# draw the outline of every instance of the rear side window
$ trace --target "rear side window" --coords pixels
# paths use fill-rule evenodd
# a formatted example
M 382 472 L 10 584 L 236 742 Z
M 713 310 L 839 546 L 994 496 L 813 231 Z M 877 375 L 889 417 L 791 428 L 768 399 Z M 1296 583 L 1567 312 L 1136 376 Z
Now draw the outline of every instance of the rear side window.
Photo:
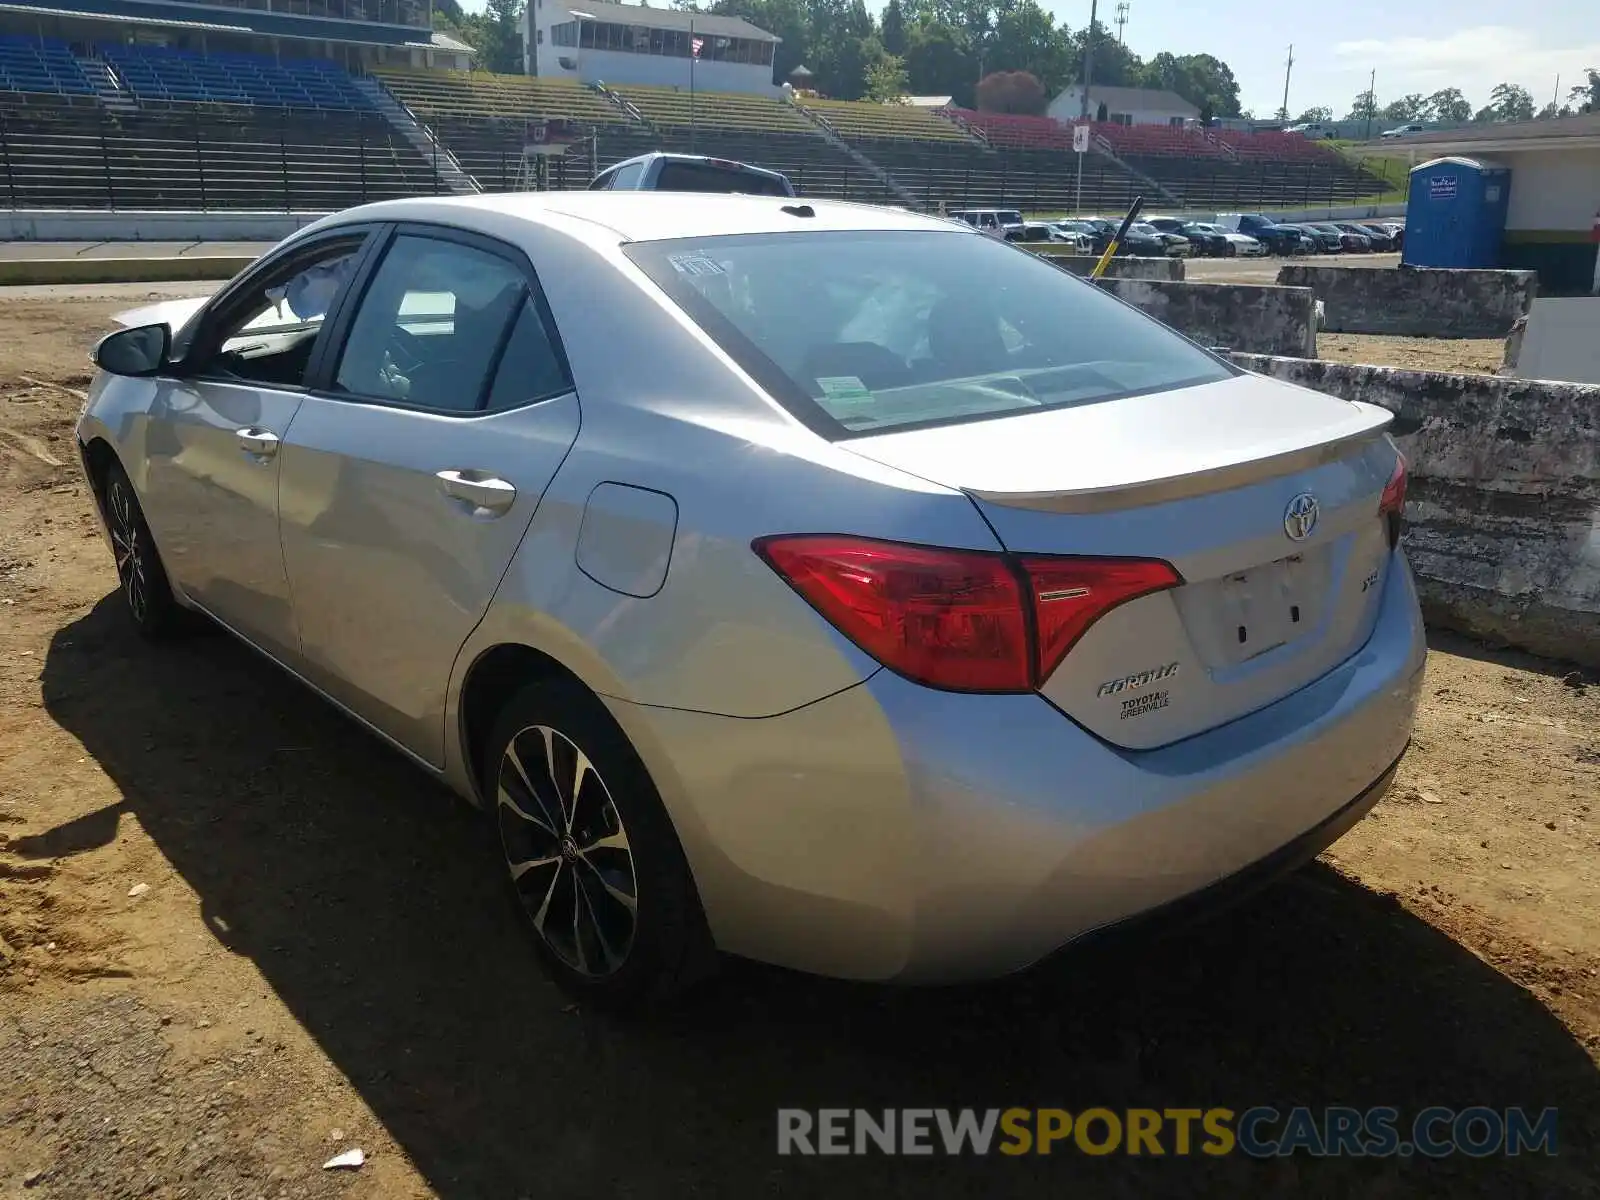
M 446 411 L 475 411 L 480 408 L 489 373 L 528 296 L 527 282 L 519 270 L 499 255 L 451 241 L 404 235 L 394 240 L 361 300 L 334 378 L 336 391 Z
M 950 231 L 830 231 L 728 236 L 630 244 L 625 252 L 777 400 L 822 435 L 835 439 L 900 428 L 927 426 L 1114 399 L 1129 394 L 1222 380 L 1235 374 L 1229 366 L 1141 313 L 1036 256 L 991 238 Z
M 792 193 L 782 185 L 782 181 L 764 174 L 717 166 L 709 163 L 669 161 L 663 164 L 656 181 L 656 190 L 687 192 L 748 194 L 778 196 L 787 196 Z
M 635 188 L 644 171 L 644 163 L 633 163 L 616 168 L 611 174 L 605 186 L 613 190 L 630 190 Z

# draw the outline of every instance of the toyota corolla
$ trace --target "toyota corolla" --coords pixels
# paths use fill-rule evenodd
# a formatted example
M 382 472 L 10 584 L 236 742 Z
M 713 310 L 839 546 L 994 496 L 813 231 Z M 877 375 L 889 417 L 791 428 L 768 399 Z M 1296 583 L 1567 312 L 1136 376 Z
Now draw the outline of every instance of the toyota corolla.
M 679 990 L 724 952 L 859 980 L 941 981 L 1015 972 L 1094 931 L 1305 861 L 1381 797 L 1408 742 L 1425 655 L 1417 599 L 1398 541 L 1407 475 L 1383 410 L 1253 376 L 1037 256 L 947 221 L 874 207 L 783 198 L 621 193 L 416 198 L 353 209 L 300 230 L 207 300 L 143 309 L 105 339 L 78 438 L 133 623 L 148 637 L 170 636 L 204 613 L 489 813 L 534 945 L 557 982 L 596 1003 L 647 1004 Z

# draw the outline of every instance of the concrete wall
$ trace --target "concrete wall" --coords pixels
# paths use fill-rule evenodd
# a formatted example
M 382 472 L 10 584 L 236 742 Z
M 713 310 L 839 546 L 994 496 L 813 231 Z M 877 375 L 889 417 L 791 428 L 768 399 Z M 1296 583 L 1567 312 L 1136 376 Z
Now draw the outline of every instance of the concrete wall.
M 1535 300 L 1515 353 L 1507 346 L 1507 373 L 1522 378 L 1600 384 L 1600 296 L 1545 298 Z
M 1432 337 L 1502 337 L 1509 333 L 1516 320 L 1527 313 L 1537 292 L 1537 275 L 1528 271 L 1362 268 L 1288 263 L 1279 268 L 1277 280 L 1280 285 L 1310 288 L 1324 304 L 1326 331 Z
M 144 241 L 183 242 L 220 241 L 276 241 L 328 214 L 320 212 L 214 212 L 166 211 L 0 210 L 0 241 Z
M 1108 263 L 1107 275 L 1114 278 L 1145 279 L 1180 281 L 1185 279 L 1185 263 L 1183 259 L 1130 256 L 1117 256 Z M 1032 251 L 1074 274 L 1087 276 L 1098 260 L 1098 256 L 1082 254 L 1065 245 L 1053 245 L 1046 243 L 1017 243 L 1022 247 Z
M 1600 505 L 1600 387 L 1235 354 L 1235 361 L 1248 369 L 1339 396 L 1380 405 L 1397 413 L 1393 432 L 1411 464 L 1405 542 L 1430 622 L 1546 656 L 1600 667 L 1600 539 L 1594 534 Z
M 1315 358 L 1316 327 L 1312 294 L 1309 289 L 1271 286 L 1103 278 L 1098 281 L 1102 287 L 1203 345 L 1253 353 Z

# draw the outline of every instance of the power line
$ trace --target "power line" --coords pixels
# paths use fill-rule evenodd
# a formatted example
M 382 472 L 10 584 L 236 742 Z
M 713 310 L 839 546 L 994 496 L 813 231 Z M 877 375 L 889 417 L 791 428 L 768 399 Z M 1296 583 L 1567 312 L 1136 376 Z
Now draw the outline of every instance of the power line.
M 1286 68 L 1283 101 L 1280 111 L 1280 119 L 1286 122 L 1289 118 L 1289 97 L 1290 79 L 1294 63 L 1293 48 L 1292 43 L 1288 48 L 1288 57 L 1286 63 Z

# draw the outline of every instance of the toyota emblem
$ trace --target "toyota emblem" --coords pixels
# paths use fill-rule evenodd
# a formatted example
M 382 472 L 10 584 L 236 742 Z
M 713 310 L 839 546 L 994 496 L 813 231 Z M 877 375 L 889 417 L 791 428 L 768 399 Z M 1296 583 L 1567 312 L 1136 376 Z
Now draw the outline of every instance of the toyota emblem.
M 1315 497 L 1309 493 L 1301 493 L 1292 498 L 1285 511 L 1283 522 L 1285 532 L 1291 540 L 1301 541 L 1307 538 L 1315 529 L 1319 514 L 1319 506 Z

